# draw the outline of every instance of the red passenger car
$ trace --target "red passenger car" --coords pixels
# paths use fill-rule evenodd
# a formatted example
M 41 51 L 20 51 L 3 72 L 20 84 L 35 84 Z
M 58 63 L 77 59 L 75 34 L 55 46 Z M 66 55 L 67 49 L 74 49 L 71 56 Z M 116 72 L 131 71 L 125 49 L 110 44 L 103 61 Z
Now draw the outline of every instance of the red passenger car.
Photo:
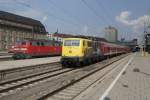
M 15 59 L 22 59 L 34 57 L 38 56 L 42 56 L 57 55 L 61 55 L 62 48 L 61 43 L 56 41 L 42 40 L 23 40 L 25 41 L 20 41 L 15 44 L 11 50 L 14 54 L 13 57 Z
M 124 53 L 129 52 L 129 48 L 127 46 L 123 46 L 111 43 L 107 42 L 102 42 L 102 40 L 100 44 L 101 46 L 100 45 L 101 54 L 104 56 L 111 56 Z

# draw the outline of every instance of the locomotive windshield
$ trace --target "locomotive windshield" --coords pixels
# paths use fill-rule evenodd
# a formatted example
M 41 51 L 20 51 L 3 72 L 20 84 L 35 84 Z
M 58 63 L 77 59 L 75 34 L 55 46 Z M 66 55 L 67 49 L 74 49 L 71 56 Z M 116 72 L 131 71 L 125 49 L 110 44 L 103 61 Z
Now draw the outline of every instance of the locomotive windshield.
M 65 46 L 79 46 L 80 45 L 80 41 L 78 40 L 65 40 L 64 45 Z

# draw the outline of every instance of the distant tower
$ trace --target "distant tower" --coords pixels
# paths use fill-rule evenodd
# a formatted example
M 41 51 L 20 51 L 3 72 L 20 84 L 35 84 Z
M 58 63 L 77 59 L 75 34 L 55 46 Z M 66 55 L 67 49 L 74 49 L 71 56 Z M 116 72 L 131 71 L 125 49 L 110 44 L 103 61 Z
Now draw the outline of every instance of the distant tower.
M 117 42 L 118 38 L 118 31 L 115 27 L 109 26 L 107 27 L 106 27 L 104 31 L 105 31 L 105 37 L 107 41 L 112 42 Z
M 56 31 L 54 34 L 58 34 L 58 27 Z

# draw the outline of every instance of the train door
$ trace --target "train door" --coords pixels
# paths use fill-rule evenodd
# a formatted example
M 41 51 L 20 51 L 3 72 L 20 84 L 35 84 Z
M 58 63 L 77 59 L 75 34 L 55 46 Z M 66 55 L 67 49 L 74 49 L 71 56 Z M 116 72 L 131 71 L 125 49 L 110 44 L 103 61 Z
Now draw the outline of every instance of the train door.
M 51 46 L 50 41 L 45 41 L 44 44 L 44 49 L 45 55 L 50 55 L 51 53 L 50 54 L 51 48 Z
M 35 52 L 34 52 L 36 56 L 37 56 L 41 55 L 40 44 L 40 42 L 38 41 L 36 41 L 36 45 L 34 49 Z
M 101 52 L 101 55 L 104 55 L 104 45 L 101 41 L 99 44 L 99 48 Z
M 41 41 L 40 44 L 40 51 L 41 55 L 44 55 L 42 56 L 47 55 L 47 49 L 45 45 L 45 41 Z
M 60 42 L 56 42 L 55 45 L 55 51 L 56 55 L 60 55 L 61 53 L 61 43 Z
M 82 45 L 81 49 L 82 47 L 82 52 L 84 57 L 86 57 L 87 49 L 86 50 L 87 44 L 85 40 L 81 40 Z
M 33 47 L 33 43 L 34 42 L 30 41 L 28 43 L 28 54 L 32 56 L 33 54 L 33 49 L 34 51 Z

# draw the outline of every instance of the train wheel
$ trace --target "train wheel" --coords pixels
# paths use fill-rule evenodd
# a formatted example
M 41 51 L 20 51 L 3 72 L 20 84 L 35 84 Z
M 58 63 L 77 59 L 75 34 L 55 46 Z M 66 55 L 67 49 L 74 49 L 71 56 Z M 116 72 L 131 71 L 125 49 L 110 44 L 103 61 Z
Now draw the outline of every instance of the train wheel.
M 82 66 L 84 66 L 84 62 L 82 60 L 81 65 Z
M 26 54 L 24 56 L 25 59 L 30 59 L 32 57 L 30 55 Z
M 65 62 L 62 62 L 61 64 L 63 68 L 68 67 L 70 66 Z
M 78 67 L 82 66 L 81 65 L 81 62 L 77 62 L 76 65 Z
M 89 58 L 87 63 L 90 64 L 92 63 L 92 60 Z
M 16 55 L 13 55 L 12 57 L 15 61 L 17 59 Z
M 21 59 L 21 58 L 20 54 L 15 54 L 11 57 L 14 57 L 12 58 L 16 60 Z
M 89 60 L 91 60 L 91 63 L 89 64 L 93 64 L 95 60 L 95 58 L 93 57 Z
M 88 60 L 86 58 L 83 62 L 84 67 L 85 66 L 88 65 Z
M 96 57 L 96 63 L 100 60 L 98 58 L 100 57 Z
M 21 58 L 19 59 L 25 59 L 25 55 L 24 54 L 20 54 L 20 56 Z
M 62 67 L 66 67 L 66 65 L 64 64 L 62 64 Z

